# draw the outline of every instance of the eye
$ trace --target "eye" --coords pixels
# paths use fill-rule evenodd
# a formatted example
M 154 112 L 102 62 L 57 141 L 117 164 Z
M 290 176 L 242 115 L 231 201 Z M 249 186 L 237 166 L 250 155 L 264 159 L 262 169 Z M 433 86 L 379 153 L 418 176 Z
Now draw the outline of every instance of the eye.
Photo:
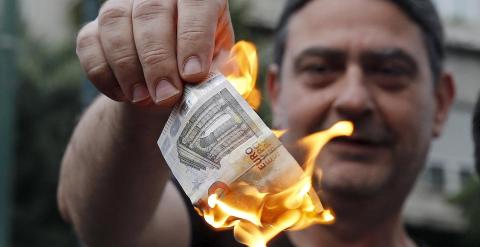
M 404 88 L 409 84 L 412 79 L 409 75 L 409 72 L 403 68 L 397 67 L 386 66 L 377 69 L 373 71 L 369 74 L 370 80 L 380 87 L 385 90 L 392 91 L 398 91 Z
M 337 65 L 335 61 L 335 59 L 331 59 L 323 57 L 315 56 L 307 56 L 300 59 L 297 64 L 296 62 L 296 67 L 297 73 L 321 74 L 322 74 L 335 72 Z
M 412 81 L 415 76 L 415 71 L 412 66 L 409 66 L 409 64 L 395 59 L 380 59 L 365 65 L 364 69 L 366 73 L 370 80 L 383 89 L 391 92 L 398 91 L 406 87 Z
M 328 65 L 319 63 L 316 63 L 312 64 L 308 64 L 301 70 L 310 73 L 316 73 L 320 74 L 332 72 L 332 70 Z
M 382 59 L 367 65 L 365 69 L 367 72 L 372 74 L 389 77 L 412 77 L 414 73 L 414 69 L 407 63 L 393 59 Z
M 375 71 L 373 71 L 377 73 L 386 76 L 396 77 L 400 76 L 404 76 L 408 75 L 408 70 L 405 68 L 401 66 L 385 65 L 383 66 L 382 66 Z
M 321 88 L 325 87 L 329 85 L 334 81 L 338 74 L 338 69 L 330 64 L 326 63 L 314 62 L 316 63 L 306 63 L 302 64 L 299 68 L 298 74 L 307 87 L 314 88 Z

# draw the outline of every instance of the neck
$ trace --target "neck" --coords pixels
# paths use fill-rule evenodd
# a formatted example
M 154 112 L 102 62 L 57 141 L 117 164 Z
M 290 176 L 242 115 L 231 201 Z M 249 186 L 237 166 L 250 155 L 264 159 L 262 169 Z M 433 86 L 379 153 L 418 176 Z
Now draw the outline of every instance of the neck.
M 401 220 L 401 205 L 381 205 L 375 204 L 370 201 L 361 202 L 357 201 L 348 203 L 343 202 L 339 205 L 348 205 L 348 208 L 331 206 L 335 207 L 336 221 L 334 224 L 328 226 L 324 225 L 316 225 L 301 231 L 293 232 L 288 232 L 288 236 L 295 245 L 299 247 L 320 246 L 325 246 L 340 247 L 344 246 L 355 247 L 362 247 L 366 246 L 373 247 L 379 246 L 383 247 L 387 246 L 394 247 L 416 246 L 406 233 Z M 385 208 L 392 209 L 385 212 Z

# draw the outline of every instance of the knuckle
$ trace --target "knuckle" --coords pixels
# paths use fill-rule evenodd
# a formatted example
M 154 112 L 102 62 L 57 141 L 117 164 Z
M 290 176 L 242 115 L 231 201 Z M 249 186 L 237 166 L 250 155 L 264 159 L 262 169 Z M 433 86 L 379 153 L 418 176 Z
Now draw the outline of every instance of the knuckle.
M 98 45 L 98 40 L 96 35 L 91 33 L 86 33 L 80 32 L 78 36 L 77 35 L 76 49 L 78 55 L 80 53 L 84 50 L 96 45 Z
M 97 44 L 97 31 L 96 27 L 95 22 L 91 22 L 82 27 L 80 31 L 78 32 L 76 41 L 77 49 L 81 49 L 89 47 L 93 45 Z
M 106 47 L 110 49 L 116 53 L 122 53 L 130 49 L 132 45 L 132 41 L 128 40 L 125 36 L 120 33 L 111 33 L 106 37 L 105 38 L 106 44 L 104 44 L 105 46 Z
M 133 66 L 135 66 L 138 58 L 137 58 L 136 54 L 124 54 L 117 57 L 117 58 L 112 61 L 111 65 L 116 68 L 120 70 L 127 70 Z
M 183 30 L 178 33 L 178 40 L 183 41 L 198 41 L 203 39 L 201 38 L 205 36 L 205 31 L 197 27 L 198 28 L 191 28 Z
M 204 0 L 184 0 L 182 1 L 184 5 L 190 6 L 194 6 L 199 7 L 197 6 L 202 6 L 206 5 L 206 4 L 211 2 L 215 2 L 216 1 Z
M 103 88 L 105 84 L 108 84 L 111 78 L 109 78 L 111 73 L 109 69 L 109 67 L 107 63 L 101 63 L 87 69 L 86 72 L 88 79 L 98 86 L 102 87 Z
M 134 20 L 144 21 L 148 21 L 156 18 L 160 15 L 166 13 L 168 13 L 172 11 L 171 7 L 166 3 L 163 1 L 141 0 L 134 6 L 132 16 Z
M 129 7 L 125 5 L 119 4 L 105 4 L 100 11 L 98 21 L 99 19 L 99 24 L 102 26 L 107 26 L 113 24 L 119 20 L 129 18 L 131 17 L 131 11 Z
M 206 35 L 205 31 L 201 30 L 203 31 L 193 29 L 181 31 L 178 35 L 178 45 L 182 51 L 181 53 L 188 53 L 192 51 L 196 51 L 202 53 L 207 53 L 213 50 L 215 44 L 210 40 L 204 37 L 211 37 L 211 35 Z
M 228 0 L 183 0 L 182 3 L 187 7 L 206 7 L 211 10 L 213 11 L 217 11 L 219 10 L 228 3 Z
M 156 65 L 160 63 L 164 63 L 168 61 L 173 59 L 173 55 L 172 52 L 158 45 L 149 45 L 151 46 L 145 48 L 142 55 L 142 58 L 144 65 L 149 66 Z
M 90 68 L 97 67 L 99 64 L 104 63 L 105 63 L 105 60 L 103 60 L 103 56 L 96 54 L 92 51 L 88 52 L 87 52 L 79 54 L 79 59 L 82 67 L 87 73 L 92 69 Z

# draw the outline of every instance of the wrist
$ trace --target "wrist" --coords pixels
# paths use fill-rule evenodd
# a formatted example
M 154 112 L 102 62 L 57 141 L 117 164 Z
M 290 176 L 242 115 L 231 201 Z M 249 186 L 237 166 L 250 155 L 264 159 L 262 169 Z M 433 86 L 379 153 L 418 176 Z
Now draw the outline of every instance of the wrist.
M 153 109 L 148 107 L 144 107 L 122 102 L 121 103 L 113 102 L 116 106 L 116 114 L 118 114 L 118 119 L 124 130 L 118 133 L 124 133 L 132 141 L 136 140 L 137 141 L 149 143 L 155 143 L 159 137 L 169 116 L 172 109 Z

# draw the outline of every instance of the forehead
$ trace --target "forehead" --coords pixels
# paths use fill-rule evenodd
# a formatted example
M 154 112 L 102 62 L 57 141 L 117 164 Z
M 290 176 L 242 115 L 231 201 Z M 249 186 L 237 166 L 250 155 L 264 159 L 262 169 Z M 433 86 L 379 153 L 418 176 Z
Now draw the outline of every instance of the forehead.
M 316 46 L 340 49 L 353 52 L 367 50 L 398 48 L 418 58 L 419 62 L 426 62 L 427 53 L 423 43 L 421 29 L 403 13 L 399 8 L 389 1 L 379 0 L 313 0 L 292 16 L 288 24 L 288 33 L 286 45 L 286 53 L 297 54 L 310 47 Z

